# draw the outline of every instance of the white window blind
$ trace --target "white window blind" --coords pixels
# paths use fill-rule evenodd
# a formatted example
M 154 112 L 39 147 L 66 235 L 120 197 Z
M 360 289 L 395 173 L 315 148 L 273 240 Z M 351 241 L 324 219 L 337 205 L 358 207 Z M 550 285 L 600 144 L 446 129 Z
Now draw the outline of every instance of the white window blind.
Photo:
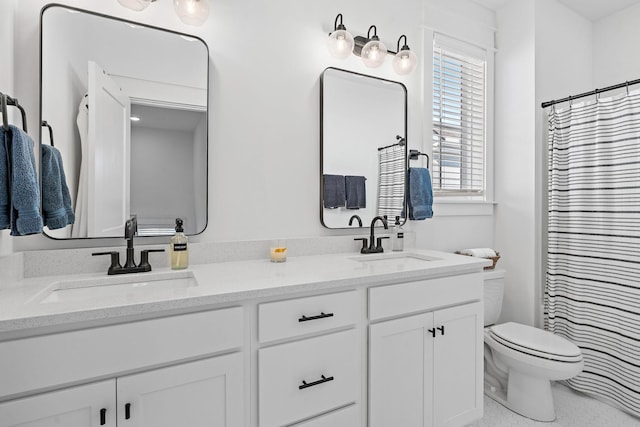
M 440 196 L 461 196 L 484 197 L 485 189 L 485 122 L 486 52 L 480 49 L 462 42 L 449 40 L 442 36 L 436 35 L 433 48 L 433 163 L 432 170 L 434 191 Z

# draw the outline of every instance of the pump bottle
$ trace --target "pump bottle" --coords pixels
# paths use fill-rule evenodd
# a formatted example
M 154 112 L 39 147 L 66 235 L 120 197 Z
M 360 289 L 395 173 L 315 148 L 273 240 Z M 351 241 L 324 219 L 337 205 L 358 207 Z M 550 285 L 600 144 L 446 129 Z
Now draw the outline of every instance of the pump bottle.
M 188 245 L 188 237 L 184 234 L 183 223 L 182 219 L 176 218 L 175 234 L 171 237 L 170 244 L 170 259 L 171 269 L 176 270 L 184 269 L 188 267 L 189 258 Z
M 403 251 L 404 247 L 404 231 L 400 222 L 400 217 L 396 215 L 395 220 L 395 224 L 393 228 L 392 241 L 392 251 Z

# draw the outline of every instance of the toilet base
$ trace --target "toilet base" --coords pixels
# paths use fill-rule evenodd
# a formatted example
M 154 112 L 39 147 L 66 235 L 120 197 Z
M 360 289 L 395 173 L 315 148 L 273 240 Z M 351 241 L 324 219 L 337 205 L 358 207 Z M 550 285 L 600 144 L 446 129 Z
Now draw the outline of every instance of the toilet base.
M 508 385 L 506 392 L 502 388 L 493 386 L 485 381 L 485 395 L 518 414 L 536 421 L 545 422 L 554 422 L 556 417 L 550 381 L 546 379 L 542 379 L 530 376 L 511 370 L 509 374 Z
M 535 420 L 545 422 L 551 422 L 555 420 L 555 413 L 553 397 L 551 390 L 550 380 L 543 378 L 534 377 L 512 370 L 509 375 L 509 380 L 507 394 L 507 400 L 512 410 L 522 415 Z

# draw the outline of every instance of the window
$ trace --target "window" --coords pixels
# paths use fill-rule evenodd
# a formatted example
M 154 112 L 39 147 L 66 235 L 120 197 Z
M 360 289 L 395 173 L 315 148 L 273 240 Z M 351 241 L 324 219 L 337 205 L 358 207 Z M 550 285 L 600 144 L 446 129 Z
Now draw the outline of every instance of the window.
M 481 199 L 485 198 L 485 151 L 486 117 L 485 113 L 486 73 L 487 64 L 485 51 L 461 42 L 447 39 L 443 36 L 436 34 L 434 38 L 433 55 L 433 163 L 432 170 L 434 191 L 441 196 L 463 196 Z

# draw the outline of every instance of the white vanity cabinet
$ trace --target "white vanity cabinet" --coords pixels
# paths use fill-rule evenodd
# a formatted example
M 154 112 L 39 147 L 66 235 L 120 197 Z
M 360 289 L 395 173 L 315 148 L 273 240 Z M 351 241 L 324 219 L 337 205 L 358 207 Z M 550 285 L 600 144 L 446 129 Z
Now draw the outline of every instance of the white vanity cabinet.
M 233 353 L 225 355 L 128 376 L 117 379 L 118 412 L 117 410 L 118 427 L 173 427 L 178 426 L 201 427 L 240 427 L 244 426 L 243 385 L 243 353 Z
M 114 379 L 37 395 L 0 404 L 0 427 L 45 427 L 54 426 L 77 427 L 117 426 L 146 427 L 173 427 L 182 425 L 192 427 L 218 426 L 223 427 L 243 427 L 242 362 L 242 353 L 234 353 L 226 355 L 159 369 Z
M 259 335 L 261 342 L 279 339 L 278 345 L 264 345 L 258 351 L 258 385 L 259 427 L 287 426 L 300 421 L 300 426 L 313 426 L 352 427 L 360 425 L 359 403 L 361 394 L 361 370 L 362 348 L 360 336 L 361 299 L 356 291 L 350 291 L 262 304 L 259 307 Z M 351 410 L 343 410 L 348 406 Z
M 65 426 L 70 427 L 116 426 L 147 427 L 202 426 L 245 427 L 244 388 L 244 357 L 240 349 L 243 342 L 243 311 L 241 307 L 230 308 L 28 338 L 0 343 L 0 398 L 7 400 L 0 404 L 0 427 L 28 426 L 33 427 Z M 10 400 L 5 399 L 17 393 L 31 396 Z M 74 387 L 67 386 L 74 383 L 85 383 Z M 50 392 L 38 393 L 48 389 L 58 389 Z M 110 379 L 93 382 L 105 377 Z
M 462 275 L 370 289 L 370 315 L 375 318 L 396 317 L 369 326 L 369 427 L 386 427 L 392 425 L 407 427 L 450 427 L 463 426 L 482 417 L 483 344 L 482 339 L 483 307 L 480 301 L 482 285 L 473 282 L 480 279 L 478 275 Z
M 76 427 L 116 427 L 116 408 L 115 379 L 36 395 L 31 397 L 0 403 L 0 427 L 48 427 L 53 426 Z

